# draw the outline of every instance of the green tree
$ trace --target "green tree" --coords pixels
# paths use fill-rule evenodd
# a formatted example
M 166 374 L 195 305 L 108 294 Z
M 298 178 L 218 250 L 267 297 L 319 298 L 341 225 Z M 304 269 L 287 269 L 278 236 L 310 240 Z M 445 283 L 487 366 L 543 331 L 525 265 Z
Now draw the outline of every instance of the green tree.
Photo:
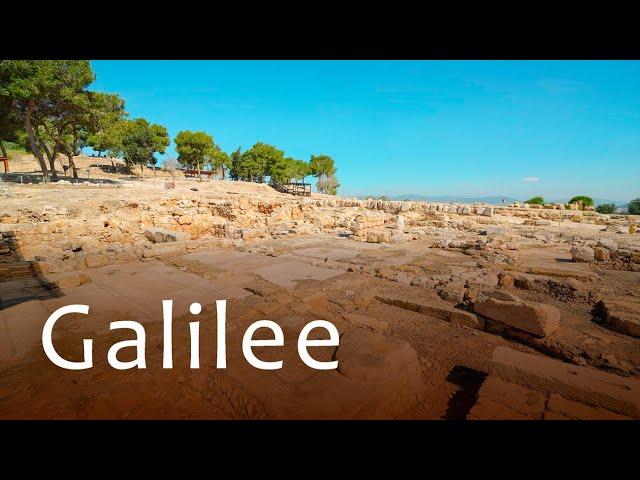
M 127 115 L 125 108 L 125 102 L 116 94 L 112 94 L 92 92 L 91 98 L 91 110 L 88 118 L 89 124 L 85 143 L 97 152 L 99 157 L 104 152 L 112 158 L 116 158 L 122 155 L 122 143 L 121 145 L 123 122 Z M 112 159 L 112 165 L 115 170 L 116 167 Z
M 317 182 L 316 186 L 321 193 L 327 193 L 327 189 L 329 185 L 334 183 L 334 181 L 328 182 L 328 176 L 335 175 L 336 171 L 335 165 L 333 159 L 327 155 L 312 155 L 309 163 L 311 174 L 317 178 Z
M 27 137 L 29 149 L 37 159 L 43 174 L 43 181 L 48 182 L 51 176 L 43 154 L 43 145 L 47 145 L 50 151 L 56 149 L 56 133 L 53 129 L 61 126 L 56 121 L 61 119 L 66 114 L 79 108 L 78 104 L 82 103 L 81 97 L 85 95 L 87 87 L 94 81 L 94 74 L 88 61 L 64 60 L 1 60 L 0 65 L 0 97 L 10 98 L 12 107 L 22 120 Z M 50 168 L 53 162 L 49 156 Z
M 12 102 L 10 97 L 0 97 L 0 155 L 3 157 L 9 157 L 4 142 L 21 143 L 21 135 L 24 130 L 22 123 L 16 111 L 12 107 Z
M 259 142 L 250 147 L 252 148 L 243 153 L 241 160 L 242 169 L 244 178 L 253 181 L 263 183 L 265 176 L 270 176 L 273 172 L 277 177 L 281 173 L 284 157 L 284 152 L 271 145 Z
M 243 159 L 243 153 L 241 147 L 238 147 L 235 151 L 231 153 L 230 158 L 230 164 L 229 175 L 232 180 L 244 180 L 244 177 L 242 175 L 243 171 L 243 167 L 242 163 Z
M 214 148 L 213 138 L 209 135 L 202 131 L 191 131 L 185 130 L 178 133 L 174 140 L 180 164 L 188 168 L 197 170 L 198 176 L 200 179 L 200 167 L 205 164 L 207 158 L 212 152 Z
M 124 102 L 118 95 L 96 92 L 84 91 L 74 97 L 73 104 L 68 105 L 56 115 L 49 118 L 54 127 L 47 132 L 55 138 L 56 148 L 67 156 L 69 164 L 69 168 L 73 170 L 73 178 L 78 178 L 78 172 L 73 157 L 80 154 L 84 146 L 91 145 L 106 149 L 110 148 L 120 151 L 122 131 L 117 130 L 118 138 L 114 138 L 115 131 L 112 126 L 123 119 L 126 114 L 124 110 Z M 106 136 L 105 131 L 110 132 L 112 139 Z M 110 146 L 107 141 L 113 142 Z
M 591 197 L 585 196 L 574 196 L 574 197 L 570 199 L 568 203 L 571 204 L 580 204 L 583 206 L 593 206 L 594 204 L 593 200 Z
M 636 199 L 631 200 L 627 207 L 627 210 L 628 214 L 639 215 L 640 215 L 640 198 L 636 198 Z
M 214 145 L 213 149 L 212 149 L 207 156 L 206 161 L 215 171 L 220 171 L 222 176 L 223 181 L 226 177 L 226 170 L 231 168 L 232 164 L 231 157 L 218 146 Z
M 155 153 L 163 154 L 170 142 L 169 136 L 165 127 L 155 124 L 151 124 L 145 119 L 140 118 L 135 120 L 125 121 L 122 130 L 122 139 L 121 141 L 123 157 L 126 165 L 130 169 L 135 165 L 139 165 L 141 169 L 141 174 L 144 175 L 144 165 L 156 165 Z
M 596 207 L 596 211 L 599 213 L 606 214 L 610 214 L 614 213 L 617 209 L 617 207 L 615 203 L 604 203 L 602 204 L 601 204 Z
M 279 157 L 270 165 L 269 174 L 272 181 L 279 183 L 288 183 L 296 176 L 296 162 L 294 159 L 287 157 Z
M 311 174 L 311 169 L 309 164 L 303 160 L 295 160 L 295 166 L 294 171 L 295 173 L 293 178 L 297 181 L 303 182 L 306 177 Z
M 525 203 L 532 205 L 530 204 L 544 205 L 545 203 L 544 198 L 540 196 L 536 196 L 524 202 Z

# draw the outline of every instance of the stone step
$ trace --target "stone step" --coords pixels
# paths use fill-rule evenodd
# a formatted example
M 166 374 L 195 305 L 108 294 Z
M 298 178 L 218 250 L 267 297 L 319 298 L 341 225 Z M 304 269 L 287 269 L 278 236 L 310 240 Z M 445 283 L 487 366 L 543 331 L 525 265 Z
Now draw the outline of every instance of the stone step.
M 640 381 L 616 375 L 591 368 L 578 366 L 541 356 L 520 352 L 507 347 L 496 347 L 490 366 L 490 374 L 498 377 L 505 381 L 513 383 L 545 393 L 555 393 L 566 399 L 604 409 L 637 419 L 640 419 Z
M 16 262 L 6 263 L 0 264 L 0 281 L 4 281 L 19 277 L 25 277 L 34 276 L 35 273 L 32 262 L 24 261 L 26 262 Z

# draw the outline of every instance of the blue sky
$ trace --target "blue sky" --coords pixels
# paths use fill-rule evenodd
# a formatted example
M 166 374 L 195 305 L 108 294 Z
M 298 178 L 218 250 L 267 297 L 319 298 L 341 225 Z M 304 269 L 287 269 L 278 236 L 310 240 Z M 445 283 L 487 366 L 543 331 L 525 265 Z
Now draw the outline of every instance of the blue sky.
M 258 141 L 274 144 L 291 157 L 308 160 L 311 154 L 329 154 L 336 160 L 342 195 L 384 194 L 467 195 L 507 195 L 522 199 L 539 193 L 552 200 L 578 194 L 623 201 L 640 195 L 640 61 L 610 61 L 92 61 L 97 78 L 93 89 L 121 94 L 131 115 L 166 126 L 172 139 L 182 129 L 207 131 L 224 150 L 246 149 Z M 175 154 L 172 143 L 168 153 Z

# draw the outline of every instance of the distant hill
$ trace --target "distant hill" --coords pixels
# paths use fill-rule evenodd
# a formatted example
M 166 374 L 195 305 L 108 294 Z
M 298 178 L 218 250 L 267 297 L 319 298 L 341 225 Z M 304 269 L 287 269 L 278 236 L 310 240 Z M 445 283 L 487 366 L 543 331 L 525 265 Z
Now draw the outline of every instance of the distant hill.
M 410 194 L 395 195 L 385 196 L 390 200 L 396 201 L 401 200 L 434 202 L 449 203 L 485 203 L 497 205 L 502 204 L 502 199 L 505 198 L 507 204 L 514 202 L 522 202 L 527 199 L 521 198 L 520 199 L 508 196 L 475 196 L 453 195 L 432 195 Z M 599 205 L 605 203 L 613 203 L 619 207 L 626 207 L 629 201 L 619 201 L 600 198 L 594 198 L 594 204 Z M 567 203 L 570 198 L 565 198 L 545 199 L 550 203 Z M 359 198 L 378 198 L 378 196 L 362 196 Z
M 518 200 L 512 197 L 492 196 L 466 196 L 446 195 L 434 196 L 415 194 L 404 194 L 402 195 L 396 195 L 387 197 L 391 200 L 431 201 L 431 202 L 454 203 L 485 203 L 498 205 L 502 203 L 502 200 L 506 198 L 506 203 L 511 203 Z
M 593 198 L 593 200 L 596 206 L 601 204 L 608 203 L 614 203 L 616 206 L 621 207 L 626 207 L 629 202 L 630 201 L 619 201 L 607 199 L 599 198 Z M 562 202 L 564 203 L 568 202 L 569 198 L 565 199 L 561 199 L 560 201 L 554 201 L 554 203 L 558 203 Z

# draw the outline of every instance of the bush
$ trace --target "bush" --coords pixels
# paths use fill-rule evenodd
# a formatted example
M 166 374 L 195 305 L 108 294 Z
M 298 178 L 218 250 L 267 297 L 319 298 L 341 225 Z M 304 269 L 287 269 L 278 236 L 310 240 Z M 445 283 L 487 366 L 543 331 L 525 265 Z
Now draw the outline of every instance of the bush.
M 613 203 L 603 203 L 605 204 L 601 204 L 596 207 L 596 211 L 599 213 L 606 214 L 611 214 L 615 212 L 617 208 L 617 206 Z
M 637 199 L 633 199 L 628 205 L 627 208 L 627 212 L 630 214 L 636 215 L 640 215 L 640 198 L 635 198 Z
M 572 204 L 579 203 L 581 202 L 583 206 L 593 206 L 594 204 L 593 200 L 591 197 L 583 196 L 575 196 L 567 203 Z
M 537 196 L 525 201 L 525 203 L 530 204 L 544 205 L 545 202 L 543 197 L 539 196 Z

